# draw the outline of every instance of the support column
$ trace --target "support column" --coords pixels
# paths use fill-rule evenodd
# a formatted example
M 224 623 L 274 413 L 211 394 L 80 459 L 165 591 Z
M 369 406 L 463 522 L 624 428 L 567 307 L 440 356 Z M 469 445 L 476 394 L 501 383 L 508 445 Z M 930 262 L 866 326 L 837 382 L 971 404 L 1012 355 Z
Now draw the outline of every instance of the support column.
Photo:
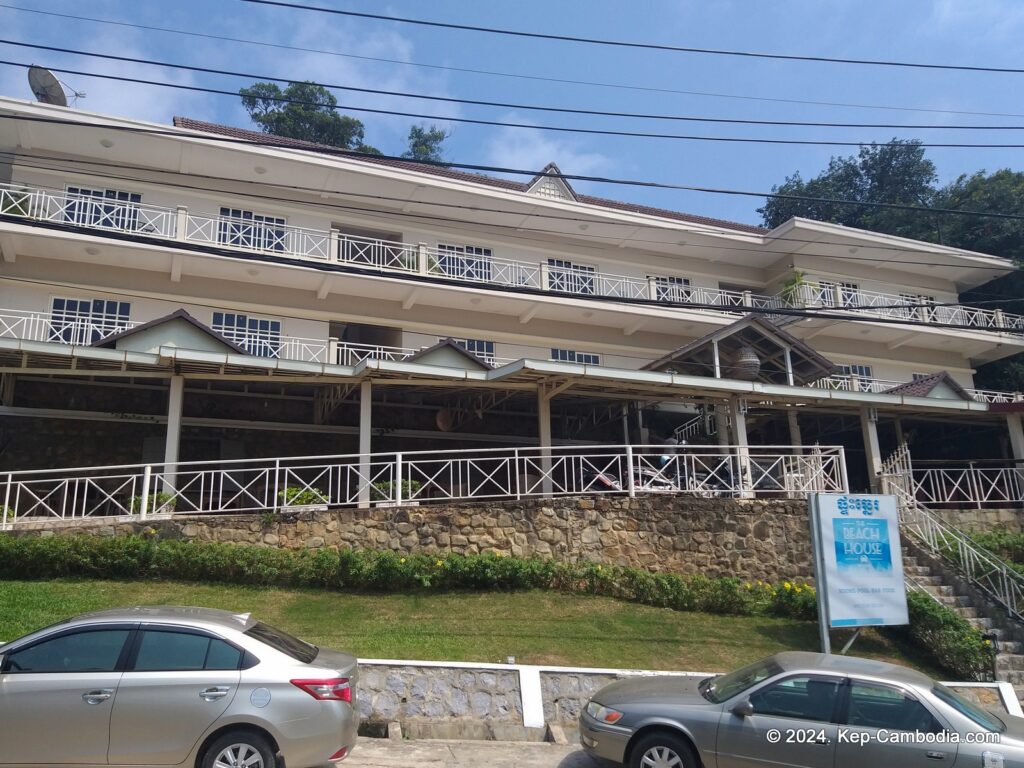
M 183 405 L 184 377 L 180 375 L 173 375 L 170 380 L 167 424 L 164 457 L 163 492 L 168 493 L 173 493 L 175 489 L 174 474 L 170 465 L 178 463 Z
M 747 433 L 744 412 L 745 408 L 744 401 L 740 399 L 735 399 L 730 402 L 731 425 L 733 429 L 737 460 L 737 477 L 734 481 L 740 491 L 740 498 L 753 498 L 753 492 L 751 479 Z
M 540 384 L 538 388 L 537 398 L 538 420 L 538 433 L 540 450 L 540 464 L 543 475 L 542 482 L 542 489 L 544 497 L 551 497 L 553 488 L 551 477 L 552 468 L 551 447 L 551 415 L 550 398 L 544 385 Z
M 903 429 L 902 420 L 899 416 L 894 419 L 894 426 L 897 448 L 905 443 L 905 434 Z
M 730 446 L 730 417 L 728 407 L 724 403 L 715 405 L 715 413 L 717 442 L 719 446 Z
M 1022 421 L 1021 414 L 1017 413 L 1006 413 L 1006 419 L 1013 459 L 1017 462 L 1024 461 L 1024 427 L 1022 427 Z
M 870 488 L 873 493 L 878 493 L 880 488 L 880 477 L 882 466 L 877 427 L 877 413 L 875 409 L 863 406 L 860 411 L 860 416 Z
M 373 469 L 371 465 L 369 455 L 372 451 L 372 382 L 368 380 L 363 380 L 360 385 L 359 440 L 359 477 L 358 504 L 359 508 L 366 508 L 370 507 L 371 489 L 371 473 Z
M 802 436 L 799 424 L 798 415 L 798 411 L 791 407 L 787 412 L 787 419 L 790 437 L 790 445 L 797 447 L 803 446 L 802 440 Z

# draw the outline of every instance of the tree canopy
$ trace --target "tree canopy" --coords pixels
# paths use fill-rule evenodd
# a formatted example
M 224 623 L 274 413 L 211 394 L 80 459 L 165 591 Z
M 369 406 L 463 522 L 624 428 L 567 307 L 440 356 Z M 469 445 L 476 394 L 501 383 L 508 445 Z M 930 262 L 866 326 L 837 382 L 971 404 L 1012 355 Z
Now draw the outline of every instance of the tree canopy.
M 380 155 L 381 151 L 365 142 L 365 127 L 361 120 L 341 113 L 336 97 L 326 88 L 309 81 L 289 83 L 283 90 L 275 83 L 258 82 L 239 91 L 242 103 L 251 118 L 265 133 L 317 143 L 363 153 Z M 443 142 L 451 134 L 435 125 L 411 126 L 408 136 L 408 148 L 401 156 L 408 159 L 437 162 L 443 162 Z

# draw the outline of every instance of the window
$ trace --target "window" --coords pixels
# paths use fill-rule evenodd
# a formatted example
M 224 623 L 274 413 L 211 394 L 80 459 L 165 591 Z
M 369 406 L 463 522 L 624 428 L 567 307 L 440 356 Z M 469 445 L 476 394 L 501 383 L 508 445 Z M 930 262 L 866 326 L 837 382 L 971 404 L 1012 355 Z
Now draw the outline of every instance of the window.
M 927 378 L 932 374 L 918 373 L 912 373 L 912 381 L 916 381 Z
M 755 715 L 766 715 L 824 722 L 828 722 L 832 717 L 839 688 L 841 682 L 836 679 L 806 676 L 795 676 L 759 690 L 750 697 Z
M 910 305 L 898 311 L 909 319 L 929 322 L 934 319 L 936 312 L 935 304 L 936 300 L 934 296 L 899 293 L 900 304 Z
M 320 650 L 317 646 L 307 643 L 284 632 L 261 622 L 256 622 L 253 626 L 246 630 L 245 634 L 298 661 L 308 664 L 315 660 Z
M 850 307 L 859 305 L 858 297 L 859 291 L 858 284 L 846 282 L 823 281 L 819 281 L 822 289 L 822 302 L 824 306 L 841 307 Z
M 692 301 L 692 293 L 689 289 L 691 281 L 687 278 L 671 276 L 648 276 L 649 281 L 653 279 L 655 287 L 655 300 L 660 301 L 687 302 Z
M 272 319 L 252 317 L 244 314 L 223 312 L 214 312 L 212 329 L 244 349 L 248 354 L 263 357 L 278 357 L 280 350 L 281 321 Z
M 486 340 L 470 339 L 452 339 L 456 344 L 464 349 L 480 358 L 489 362 L 493 362 L 495 357 L 495 342 Z
M 600 365 L 600 355 L 595 353 L 580 352 L 572 350 L 552 348 L 551 353 L 551 360 L 591 365 Z
M 218 243 L 250 249 L 280 252 L 285 251 L 285 219 L 281 218 L 256 214 L 251 211 L 222 207 L 220 211 L 221 220 L 218 225 Z
M 587 294 L 591 295 L 595 293 L 595 268 L 590 266 L 583 266 L 574 264 L 570 261 L 557 259 L 548 259 L 548 289 L 558 291 L 579 294 Z
M 931 733 L 937 733 L 944 730 L 932 714 L 916 699 L 899 689 L 889 686 L 865 682 L 851 681 L 849 696 L 849 708 L 847 724 L 853 726 Z
M 434 271 L 448 277 L 465 280 L 486 282 L 492 280 L 492 265 L 491 260 L 492 254 L 490 249 L 476 246 L 438 244 L 436 264 Z
M 781 673 L 782 669 L 776 662 L 769 658 L 755 662 L 747 666 L 726 674 L 707 679 L 700 684 L 703 696 L 714 703 L 721 703 L 734 696 L 773 676 Z
M 68 202 L 65 208 L 65 217 L 68 222 L 84 226 L 101 227 L 133 232 L 138 230 L 138 205 L 141 201 L 141 194 L 109 189 L 92 189 L 68 186 L 67 191 Z
M 10 653 L 5 664 L 5 670 L 14 673 L 38 673 L 111 672 L 115 670 L 130 629 L 112 629 L 69 633 L 49 640 L 44 640 L 24 649 Z
M 840 374 L 844 376 L 850 377 L 852 385 L 856 391 L 869 391 L 873 378 L 872 369 L 869 365 L 851 364 L 844 364 L 838 366 L 840 370 Z
M 95 343 L 101 339 L 129 328 L 130 303 L 112 300 L 75 298 L 53 298 L 52 305 L 48 341 L 85 345 Z
M 149 630 L 143 632 L 133 669 L 137 671 L 183 671 L 208 670 L 231 670 L 239 668 L 242 656 L 241 651 L 222 640 L 198 634 L 167 631 Z
M 936 683 L 931 692 L 941 701 L 955 709 L 972 720 L 987 731 L 994 732 L 1003 732 L 1006 728 L 1005 724 L 992 713 L 980 707 L 941 684 Z

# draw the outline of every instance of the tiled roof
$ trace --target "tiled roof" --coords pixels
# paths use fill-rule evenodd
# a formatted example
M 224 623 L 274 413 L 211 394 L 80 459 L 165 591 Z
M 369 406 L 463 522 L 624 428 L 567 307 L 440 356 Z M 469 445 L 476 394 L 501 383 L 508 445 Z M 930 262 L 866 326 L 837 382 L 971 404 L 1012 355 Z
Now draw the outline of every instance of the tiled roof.
M 945 371 L 918 378 L 910 382 L 898 385 L 884 391 L 884 394 L 897 394 L 920 397 L 927 397 L 939 383 L 944 383 L 965 400 L 972 400 L 971 396 Z
M 329 153 L 336 155 L 341 154 L 347 159 L 434 175 L 443 178 L 480 184 L 512 191 L 526 192 L 536 178 L 524 183 L 491 176 L 395 158 L 346 153 L 336 147 L 239 128 L 196 120 L 190 118 L 177 116 L 172 120 L 176 127 L 233 138 L 241 141 L 272 142 L 279 147 Z M 577 200 L 582 203 L 610 209 L 678 220 L 713 227 L 719 227 L 745 233 L 760 234 L 767 230 L 756 226 L 685 213 L 627 202 L 586 195 L 577 195 Z

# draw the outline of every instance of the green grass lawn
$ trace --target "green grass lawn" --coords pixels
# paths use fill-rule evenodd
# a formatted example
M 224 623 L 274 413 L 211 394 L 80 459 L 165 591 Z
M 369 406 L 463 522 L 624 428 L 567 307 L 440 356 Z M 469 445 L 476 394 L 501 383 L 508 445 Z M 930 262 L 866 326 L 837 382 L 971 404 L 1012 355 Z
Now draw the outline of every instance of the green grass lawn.
M 502 662 L 511 654 L 521 663 L 706 671 L 726 670 L 784 649 L 819 650 L 816 623 L 768 617 L 737 617 L 670 611 L 607 598 L 546 592 L 385 595 L 351 594 L 322 591 L 145 581 L 69 580 L 43 582 L 0 581 L 0 639 L 9 640 L 74 614 L 109 607 L 145 604 L 197 605 L 251 613 L 316 644 L 343 649 L 361 657 Z M 941 678 L 943 674 L 924 664 L 910 650 L 871 630 L 857 640 L 854 653 L 915 666 Z M 843 641 L 836 632 L 832 642 Z

